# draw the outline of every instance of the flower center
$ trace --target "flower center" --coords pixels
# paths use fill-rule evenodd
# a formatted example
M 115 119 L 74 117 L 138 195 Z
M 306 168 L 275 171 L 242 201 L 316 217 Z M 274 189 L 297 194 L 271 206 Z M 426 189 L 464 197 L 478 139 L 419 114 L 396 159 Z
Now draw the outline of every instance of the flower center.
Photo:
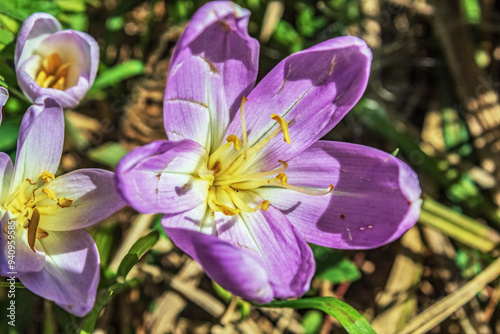
M 251 213 L 260 209 L 267 210 L 270 204 L 268 200 L 262 200 L 253 190 L 262 187 L 267 186 L 284 188 L 314 196 L 326 195 L 333 190 L 333 185 L 329 186 L 327 190 L 312 190 L 288 184 L 288 178 L 285 172 L 288 167 L 286 162 L 279 160 L 280 167 L 269 171 L 247 174 L 245 168 L 250 160 L 278 134 L 282 132 L 286 143 L 291 144 L 288 128 L 289 124 L 280 115 L 272 114 L 270 118 L 279 124 L 279 128 L 275 130 L 269 135 L 248 149 L 245 115 L 245 104 L 247 99 L 243 96 L 240 109 L 242 129 L 242 141 L 235 134 L 228 136 L 227 143 L 222 145 L 208 157 L 207 169 L 199 172 L 200 177 L 211 181 L 207 202 L 210 209 L 215 212 L 219 212 L 231 216 L 242 212 Z M 252 207 L 247 203 L 254 203 L 261 202 Z M 235 151 L 228 150 L 232 145 Z
M 27 229 L 28 243 L 31 249 L 35 251 L 34 247 L 36 239 L 41 239 L 46 238 L 49 234 L 38 226 L 40 221 L 40 216 L 53 214 L 61 208 L 65 208 L 71 206 L 73 200 L 63 197 L 57 198 L 56 193 L 45 185 L 56 178 L 51 172 L 44 172 L 38 175 L 34 182 L 28 178 L 21 183 L 16 191 L 9 196 L 4 204 L 6 209 L 13 215 L 13 220 L 17 221 L 17 228 L 21 227 Z M 7 233 L 5 229 L 7 225 L 6 223 L 4 227 L 4 232 Z
M 51 88 L 60 90 L 64 90 L 66 89 L 68 73 L 72 62 L 69 62 L 62 64 L 61 58 L 58 53 L 54 52 L 48 56 L 43 59 L 42 64 L 36 75 L 35 81 L 39 85 L 44 88 Z

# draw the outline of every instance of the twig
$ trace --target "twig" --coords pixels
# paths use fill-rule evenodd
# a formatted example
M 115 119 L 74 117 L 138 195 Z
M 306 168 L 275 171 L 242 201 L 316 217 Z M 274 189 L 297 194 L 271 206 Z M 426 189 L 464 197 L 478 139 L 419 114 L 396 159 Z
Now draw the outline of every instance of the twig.
M 497 259 L 480 274 L 470 281 L 460 289 L 437 302 L 415 317 L 407 325 L 400 333 L 403 334 L 412 334 L 425 333 L 433 328 L 469 301 L 488 284 L 500 275 L 500 259 Z

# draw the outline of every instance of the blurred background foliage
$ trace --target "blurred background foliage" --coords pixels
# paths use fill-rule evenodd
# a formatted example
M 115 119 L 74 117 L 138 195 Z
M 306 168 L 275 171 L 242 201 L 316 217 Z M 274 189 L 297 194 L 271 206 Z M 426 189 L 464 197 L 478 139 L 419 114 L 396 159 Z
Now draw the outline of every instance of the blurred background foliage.
M 336 36 L 355 35 L 367 41 L 374 54 L 371 78 L 366 94 L 354 109 L 326 138 L 369 145 L 396 154 L 418 172 L 424 193 L 424 202 L 420 222 L 400 240 L 374 251 L 341 251 L 314 246 L 317 271 L 308 297 L 337 297 L 358 310 L 379 333 L 500 333 L 498 248 L 500 241 L 500 107 L 498 103 L 500 52 L 500 4 L 491 0 L 463 0 L 450 2 L 425 0 L 306 0 L 298 1 L 243 0 L 235 2 L 252 11 L 248 32 L 261 42 L 260 78 L 287 55 Z M 67 137 L 60 173 L 83 167 L 114 168 L 121 157 L 134 147 L 165 137 L 162 124 L 162 102 L 169 57 L 188 20 L 205 1 L 157 0 L 15 0 L 2 2 L 0 9 L 0 85 L 9 88 L 10 98 L 3 110 L 4 120 L 0 128 L 0 149 L 14 157 L 20 120 L 29 104 L 17 85 L 13 61 L 16 35 L 23 21 L 34 12 L 47 12 L 55 16 L 64 27 L 89 32 L 100 44 L 101 61 L 95 84 L 81 105 L 65 112 Z M 1 321 L 1 333 L 72 333 L 76 332 L 129 333 L 197 332 L 202 333 L 330 333 L 344 330 L 332 316 L 315 310 L 278 308 L 285 306 L 275 303 L 273 308 L 256 307 L 235 298 L 209 280 L 195 263 L 175 248 L 163 232 L 159 217 L 139 215 L 128 207 L 90 230 L 100 249 L 102 271 L 98 299 L 94 311 L 82 320 L 69 315 L 50 302 L 41 299 L 20 286 L 17 290 L 17 326 L 13 329 Z M 0 289 L 0 308 L 5 309 L 7 304 L 6 289 Z M 362 327 L 346 325 L 351 334 Z

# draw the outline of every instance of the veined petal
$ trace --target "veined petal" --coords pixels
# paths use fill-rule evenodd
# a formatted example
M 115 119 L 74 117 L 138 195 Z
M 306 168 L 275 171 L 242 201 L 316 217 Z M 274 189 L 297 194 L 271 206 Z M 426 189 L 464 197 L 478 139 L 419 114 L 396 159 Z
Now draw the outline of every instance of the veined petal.
M 24 21 L 17 38 L 15 56 L 15 61 L 16 67 L 26 59 L 32 55 L 34 50 L 38 48 L 38 47 L 47 36 L 61 30 L 61 25 L 54 17 L 46 13 L 34 13 Z
M 230 113 L 223 117 L 229 119 L 234 116 L 243 96 L 247 96 L 254 87 L 258 69 L 259 43 L 248 35 L 247 28 L 250 12 L 229 1 L 211 1 L 200 8 L 195 14 L 178 42 L 170 63 L 170 72 L 166 90 L 166 96 L 172 97 L 178 89 L 178 84 L 174 84 L 171 80 L 171 75 L 179 65 L 195 56 L 203 57 L 218 72 L 222 82 L 221 91 L 226 98 L 228 109 L 220 112 Z M 178 129 L 173 127 L 174 124 L 166 126 L 167 135 L 171 136 L 169 131 L 185 132 L 183 128 Z M 165 113 L 165 119 L 166 125 L 172 115 Z M 195 130 L 201 131 L 203 127 Z M 178 118 L 182 118 L 181 114 Z
M 47 238 L 40 240 L 47 255 L 44 267 L 41 271 L 19 275 L 19 280 L 31 291 L 46 299 L 51 300 L 67 311 L 77 316 L 82 316 L 88 313 L 94 305 L 99 277 L 99 254 L 94 241 L 86 230 L 76 230 L 69 232 L 51 232 Z
M 59 165 L 62 151 L 64 136 L 64 120 L 63 111 L 59 103 L 53 98 L 46 96 L 42 96 L 36 100 L 32 106 L 27 111 L 22 120 L 19 132 L 17 151 L 14 175 L 14 179 L 11 185 L 11 191 L 27 178 L 34 180 L 38 175 L 46 171 L 55 174 Z
M 12 178 L 13 169 L 13 165 L 11 159 L 6 153 L 0 152 L 0 208 L 9 195 L 9 190 Z
M 421 192 L 417 176 L 406 164 L 389 154 L 372 148 L 348 143 L 319 141 L 288 163 L 289 167 L 286 172 L 289 184 L 300 186 L 313 187 L 317 189 L 327 189 L 330 184 L 334 185 L 334 190 L 325 196 L 312 196 L 280 188 L 261 188 L 257 190 L 260 195 L 285 214 L 305 239 L 308 242 L 328 247 L 346 249 L 361 249 L 374 248 L 388 243 L 398 238 L 407 230 L 415 224 L 419 215 L 421 202 L 420 198 Z
M 196 173 L 201 169 L 202 164 L 206 164 L 207 154 L 204 148 L 194 141 L 187 140 L 177 142 L 167 141 L 157 141 L 133 150 L 122 159 L 116 169 L 117 185 L 119 191 L 129 204 L 141 213 L 155 213 L 174 214 L 190 210 L 207 201 L 209 182 L 200 178 Z
M 219 238 L 245 250 L 262 260 L 266 265 L 270 282 L 276 298 L 287 298 L 300 296 L 308 291 L 315 268 L 314 258 L 311 249 L 286 217 L 278 210 L 271 206 L 266 211 L 260 210 L 254 213 L 237 215 L 229 217 L 217 212 L 215 218 Z
M 9 95 L 8 90 L 3 87 L 0 87 L 0 125 L 2 121 L 2 107 L 4 106 L 8 99 Z
M 171 67 L 168 79 L 168 88 L 165 95 L 164 104 L 164 122 L 167 135 L 170 140 L 177 140 L 189 139 L 193 140 L 210 151 L 220 144 L 229 122 L 229 114 L 225 96 L 223 82 L 220 73 L 209 60 L 200 56 L 192 56 L 178 63 L 176 67 Z
M 71 206 L 59 209 L 54 215 L 41 215 L 40 220 L 39 227 L 47 231 L 69 231 L 84 228 L 94 224 L 108 217 L 126 205 L 117 192 L 115 186 L 114 173 L 100 169 L 80 169 L 61 176 L 44 186 L 50 189 L 55 193 L 58 198 L 64 197 L 73 200 Z
M 269 282 L 269 275 L 265 265 L 257 258 L 249 254 L 248 252 L 214 236 L 186 229 L 165 227 L 166 233 L 177 246 L 201 264 L 207 275 L 225 289 L 247 300 L 259 303 L 266 303 L 272 300 L 274 296 L 273 291 Z
M 273 113 L 282 117 L 290 124 L 291 145 L 284 145 L 282 137 L 276 136 L 261 151 L 253 161 L 258 161 L 265 170 L 277 164 L 276 154 L 279 160 L 288 161 L 316 141 L 333 128 L 357 102 L 362 95 L 367 85 L 372 55 L 365 42 L 355 37 L 345 36 L 326 41 L 303 51 L 293 54 L 282 61 L 268 74 L 259 83 L 249 96 L 246 105 L 246 124 L 248 131 L 248 146 L 253 145 L 271 133 L 278 125 L 270 119 Z M 225 134 L 241 135 L 241 121 L 239 115 L 235 116 Z
M 9 252 L 9 245 L 8 234 L 4 233 L 4 228 L 9 231 L 8 226 L 4 226 L 13 218 L 9 211 L 2 213 L 2 209 L 0 208 L 0 221 L 2 230 L 0 232 L 0 249 L 1 253 L 0 260 L 0 275 L 7 276 L 9 272 L 16 272 L 17 274 L 21 274 L 31 272 L 38 272 L 44 267 L 45 261 L 45 255 L 40 243 L 38 242 L 35 243 L 35 253 L 29 246 L 27 240 L 27 230 L 21 227 L 17 229 L 17 222 L 12 225 L 16 227 L 14 235 L 14 243 L 10 242 L 15 248 L 15 253 Z M 13 259 L 15 263 L 14 270 L 11 270 L 8 265 L 9 255 L 15 255 Z

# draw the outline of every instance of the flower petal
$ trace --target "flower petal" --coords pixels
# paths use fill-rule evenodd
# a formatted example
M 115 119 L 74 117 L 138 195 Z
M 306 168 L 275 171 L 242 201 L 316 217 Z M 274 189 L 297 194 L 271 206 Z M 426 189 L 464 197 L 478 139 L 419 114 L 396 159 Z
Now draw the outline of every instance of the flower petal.
M 3 87 L 0 86 L 0 125 L 2 121 L 2 108 L 6 103 L 9 97 L 9 95 L 8 90 Z
M 36 100 L 32 106 L 27 111 L 22 120 L 19 132 L 17 151 L 14 175 L 14 179 L 11 186 L 11 190 L 15 189 L 23 181 L 27 178 L 34 180 L 41 173 L 47 171 L 55 174 L 59 165 L 61 156 L 64 138 L 64 121 L 63 110 L 56 100 L 47 96 L 42 96 Z
M 298 297 L 308 291 L 315 268 L 315 263 L 311 249 L 286 217 L 278 210 L 271 206 L 266 211 L 260 210 L 254 213 L 237 215 L 229 217 L 219 213 L 215 214 L 218 237 L 238 247 L 245 249 L 261 259 L 266 265 L 270 281 L 275 297 L 280 298 Z
M 164 215 L 162 219 L 162 224 L 164 227 L 189 229 L 207 234 L 215 234 L 215 224 L 211 216 L 206 203 L 203 203 L 188 211 L 172 215 Z
M 273 291 L 269 283 L 268 273 L 260 260 L 249 254 L 244 250 L 233 245 L 214 236 L 186 229 L 165 227 L 166 233 L 177 246 L 201 264 L 207 275 L 225 289 L 247 300 L 259 303 L 267 303 L 273 299 Z
M 258 161 L 263 171 L 278 165 L 278 160 L 287 161 L 311 145 L 334 127 L 357 102 L 366 88 L 371 62 L 371 52 L 364 41 L 352 36 L 345 36 L 326 41 L 303 51 L 293 54 L 282 61 L 268 74 L 259 83 L 249 96 L 246 105 L 246 124 L 248 131 L 248 143 L 249 147 L 268 135 L 279 126 L 270 118 L 273 113 L 282 117 L 290 124 L 289 128 L 291 140 L 291 145 L 284 143 L 282 136 L 278 135 L 268 143 L 254 159 L 253 162 Z M 241 120 L 237 114 L 226 131 L 226 136 L 232 134 L 241 135 Z
M 41 215 L 39 227 L 47 231 L 69 231 L 84 228 L 94 224 L 108 217 L 126 205 L 117 192 L 115 186 L 114 173 L 100 169 L 80 169 L 61 176 L 46 184 L 45 187 L 53 190 L 58 198 L 63 197 L 73 200 L 71 206 L 59 209 L 54 215 Z M 53 200 L 46 199 L 48 202 Z
M 10 158 L 6 153 L 0 152 L 0 206 L 2 205 L 9 195 L 9 190 L 12 178 L 13 166 L 12 162 Z
M 328 247 L 346 249 L 360 249 L 375 248 L 393 241 L 415 224 L 419 216 L 421 201 L 419 200 L 421 193 L 417 176 L 406 164 L 389 154 L 372 148 L 348 143 L 320 141 L 289 162 L 289 167 L 286 172 L 289 184 L 326 190 L 331 183 L 335 189 L 329 194 L 322 196 L 312 196 L 280 188 L 259 188 L 258 193 L 286 215 L 304 238 L 308 242 Z
M 172 97 L 174 93 L 179 90 L 179 83 L 174 83 L 171 75 L 181 63 L 189 60 L 194 55 L 204 58 L 211 66 L 213 70 L 219 73 L 222 83 L 221 90 L 226 98 L 228 109 L 222 111 L 229 114 L 223 118 L 232 118 L 240 106 L 241 98 L 248 95 L 254 87 L 258 69 L 259 43 L 248 35 L 247 28 L 250 12 L 229 1 L 212 1 L 201 7 L 195 14 L 178 42 L 170 63 L 170 72 L 166 90 L 166 96 Z M 169 131 L 186 132 L 186 128 L 174 128 L 175 123 L 167 123 L 173 112 L 165 115 L 166 130 L 168 135 L 171 139 Z M 204 127 L 195 130 L 201 131 Z M 177 116 L 180 120 L 182 115 Z
M 30 16 L 24 21 L 17 38 L 15 54 L 15 61 L 16 67 L 25 60 L 32 55 L 34 50 L 38 48 L 38 47 L 47 36 L 61 30 L 61 25 L 54 17 L 46 13 L 35 13 Z
M 116 169 L 117 185 L 119 191 L 129 204 L 138 211 L 144 213 L 155 213 L 174 214 L 192 209 L 207 201 L 209 182 L 193 175 L 201 168 L 202 164 L 206 164 L 207 155 L 205 149 L 195 142 L 190 140 L 184 140 L 179 142 L 165 141 L 157 141 L 135 149 L 128 154 L 121 160 Z
M 210 151 L 220 144 L 229 122 L 229 115 L 222 79 L 219 73 L 208 60 L 199 56 L 192 56 L 171 69 L 168 79 L 168 88 L 165 95 L 164 104 L 164 122 L 167 135 L 170 140 L 192 139 Z
M 5 226 L 5 224 L 9 224 L 13 217 L 10 211 L 3 213 L 3 217 L 0 217 L 0 221 L 2 230 L 0 232 L 0 250 L 2 254 L 0 257 L 0 274 L 7 277 L 9 272 L 16 272 L 17 274 L 21 274 L 29 272 L 35 272 L 39 271 L 44 267 L 45 261 L 45 255 L 40 243 L 38 241 L 35 245 L 35 253 L 29 246 L 27 240 L 27 230 L 21 227 L 17 228 L 17 222 L 11 225 L 16 227 L 16 232 L 11 235 L 15 236 L 12 240 L 8 240 L 8 235 L 3 232 L 4 230 L 9 231 L 9 225 Z M 15 263 L 11 269 L 9 266 L 7 261 L 13 259 Z M 9 251 L 9 241 L 12 249 L 13 246 L 15 252 Z M 14 257 L 10 259 L 9 255 L 13 255 Z M 0 215 L 2 215 L 2 211 L 0 208 Z
M 99 277 L 99 255 L 95 242 L 85 230 L 78 230 L 69 232 L 51 232 L 47 238 L 40 240 L 47 255 L 45 265 L 41 271 L 19 275 L 19 280 L 31 291 L 46 299 L 51 300 L 67 311 L 77 316 L 82 316 L 88 313 L 94 305 Z

